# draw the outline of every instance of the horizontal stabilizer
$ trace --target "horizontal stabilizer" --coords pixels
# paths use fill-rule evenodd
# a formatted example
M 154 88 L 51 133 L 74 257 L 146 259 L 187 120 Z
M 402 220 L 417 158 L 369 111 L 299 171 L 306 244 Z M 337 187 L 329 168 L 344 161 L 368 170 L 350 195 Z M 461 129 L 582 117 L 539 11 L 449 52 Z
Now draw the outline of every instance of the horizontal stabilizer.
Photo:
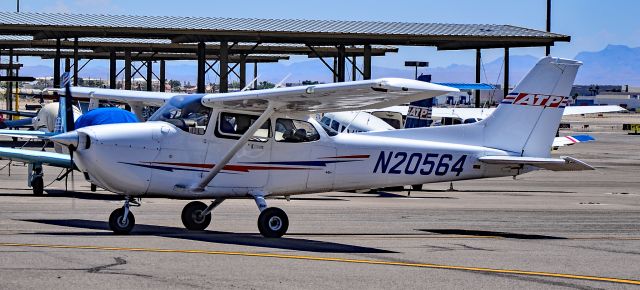
M 523 157 L 515 156 L 485 156 L 478 159 L 482 162 L 489 164 L 521 165 L 529 165 L 554 171 L 570 171 L 593 170 L 595 169 L 593 167 L 577 159 L 567 156 L 562 156 L 558 158 Z

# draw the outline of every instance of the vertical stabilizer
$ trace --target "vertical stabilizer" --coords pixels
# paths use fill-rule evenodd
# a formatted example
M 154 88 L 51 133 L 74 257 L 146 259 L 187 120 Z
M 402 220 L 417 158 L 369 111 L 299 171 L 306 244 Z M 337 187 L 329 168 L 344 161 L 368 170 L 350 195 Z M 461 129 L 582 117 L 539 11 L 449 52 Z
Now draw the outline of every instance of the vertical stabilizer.
M 481 122 L 484 126 L 484 145 L 488 147 L 497 148 L 515 153 L 521 156 L 528 156 L 545 157 L 550 156 L 551 147 L 578 70 L 581 62 L 573 60 L 548 57 L 544 57 L 536 65 L 501 103 L 494 113 L 489 117 Z
M 68 72 L 64 72 L 61 78 L 61 87 L 65 88 L 65 95 L 59 95 L 59 100 L 58 115 L 56 121 L 54 133 L 62 133 L 72 131 L 75 129 L 74 122 L 73 102 L 70 90 L 70 75 Z

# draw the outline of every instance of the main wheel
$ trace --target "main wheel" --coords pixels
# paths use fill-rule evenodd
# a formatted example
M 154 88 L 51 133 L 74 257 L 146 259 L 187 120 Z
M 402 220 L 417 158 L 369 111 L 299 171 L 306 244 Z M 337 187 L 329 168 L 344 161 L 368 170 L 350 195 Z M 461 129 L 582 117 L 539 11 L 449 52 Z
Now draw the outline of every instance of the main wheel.
M 129 234 L 133 228 L 135 224 L 135 219 L 133 214 L 129 211 L 127 216 L 126 221 L 123 221 L 124 213 L 124 208 L 118 208 L 112 212 L 109 218 L 109 226 L 112 231 L 116 234 L 121 235 L 125 234 Z
M 34 195 L 38 196 L 43 195 L 44 184 L 43 179 L 42 177 L 37 177 L 32 180 L 31 184 L 33 192 Z
M 264 237 L 273 238 L 278 238 L 283 236 L 287 231 L 289 224 L 288 218 L 285 212 L 279 208 L 272 207 L 264 210 L 260 214 L 258 220 L 258 228 L 260 232 Z
M 206 229 L 209 225 L 211 221 L 211 213 L 203 216 L 202 213 L 207 207 L 207 205 L 198 201 L 194 201 L 187 204 L 184 208 L 182 212 L 181 217 L 183 224 L 187 229 L 192 230 L 202 230 Z

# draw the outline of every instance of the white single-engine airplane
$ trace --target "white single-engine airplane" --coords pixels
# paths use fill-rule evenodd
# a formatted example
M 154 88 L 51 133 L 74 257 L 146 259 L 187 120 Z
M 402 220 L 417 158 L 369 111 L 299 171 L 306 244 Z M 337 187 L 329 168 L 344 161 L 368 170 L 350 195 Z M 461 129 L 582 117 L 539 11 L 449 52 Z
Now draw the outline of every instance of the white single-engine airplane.
M 441 95 L 458 89 L 419 81 L 391 78 L 341 83 L 218 94 L 179 95 L 163 101 L 164 105 L 145 123 L 100 125 L 86 127 L 52 137 L 53 141 L 69 147 L 73 153 L 76 166 L 90 182 L 125 197 L 124 206 L 113 211 L 109 219 L 110 228 L 117 234 L 129 233 L 136 222 L 130 208 L 133 198 L 156 197 L 191 199 L 214 199 L 209 206 L 197 200 L 187 204 L 182 211 L 182 222 L 189 230 L 203 230 L 210 224 L 212 211 L 227 198 L 254 198 L 260 212 L 257 228 L 264 237 L 281 237 L 288 229 L 288 217 L 281 209 L 268 206 L 264 198 L 336 190 L 345 190 L 517 175 L 540 168 L 555 170 L 592 170 L 591 166 L 570 157 L 551 158 L 550 148 L 580 62 L 572 60 L 545 57 L 535 66 L 491 116 L 477 123 L 446 127 L 421 128 L 329 136 L 309 114 L 382 108 Z M 146 94 L 147 98 L 165 99 L 164 95 Z M 107 93 L 115 95 L 122 93 L 116 90 Z

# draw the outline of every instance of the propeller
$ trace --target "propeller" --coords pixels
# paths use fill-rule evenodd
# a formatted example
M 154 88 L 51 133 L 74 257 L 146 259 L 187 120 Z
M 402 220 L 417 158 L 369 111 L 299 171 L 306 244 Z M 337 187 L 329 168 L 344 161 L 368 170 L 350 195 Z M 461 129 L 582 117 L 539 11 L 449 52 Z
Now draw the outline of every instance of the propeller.
M 72 190 L 75 190 L 74 174 L 73 173 L 75 166 L 73 161 L 74 153 L 78 146 L 79 140 L 78 134 L 75 129 L 73 110 L 73 99 L 70 87 L 70 74 L 66 71 L 61 78 L 61 84 L 65 89 L 65 97 L 60 96 L 59 101 L 59 106 L 58 117 L 56 121 L 56 133 L 60 133 L 50 138 L 53 142 L 67 147 L 70 157 L 71 167 L 70 169 L 72 185 Z M 65 189 L 67 189 L 67 179 L 65 176 Z

